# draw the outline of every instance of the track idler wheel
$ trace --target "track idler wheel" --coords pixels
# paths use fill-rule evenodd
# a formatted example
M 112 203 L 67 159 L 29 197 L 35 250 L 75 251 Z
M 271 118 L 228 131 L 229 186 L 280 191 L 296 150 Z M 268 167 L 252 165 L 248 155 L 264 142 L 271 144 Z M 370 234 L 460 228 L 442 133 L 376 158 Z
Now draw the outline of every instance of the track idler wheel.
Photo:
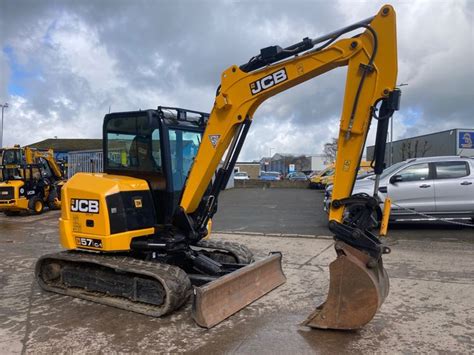
M 338 240 L 334 246 L 338 255 L 337 259 L 330 264 L 330 280 L 329 293 L 326 301 L 322 304 L 302 323 L 312 328 L 350 330 L 360 328 L 371 321 L 389 293 L 389 280 L 381 259 L 377 261 L 366 254 Z

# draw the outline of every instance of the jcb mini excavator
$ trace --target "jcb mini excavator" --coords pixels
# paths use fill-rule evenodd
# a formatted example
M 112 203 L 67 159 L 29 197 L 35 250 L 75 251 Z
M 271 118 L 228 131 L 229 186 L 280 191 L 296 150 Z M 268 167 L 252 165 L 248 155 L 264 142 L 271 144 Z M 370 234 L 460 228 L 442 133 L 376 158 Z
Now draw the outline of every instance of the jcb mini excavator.
M 2 149 L 0 156 L 0 210 L 10 216 L 17 215 L 23 211 L 39 214 L 43 212 L 45 205 L 50 209 L 60 209 L 60 191 L 65 182 L 62 171 L 54 158 L 54 154 L 53 150 L 38 150 L 33 148 L 16 146 Z
M 372 118 L 378 119 L 374 170 L 378 180 L 383 168 L 383 159 L 389 119 L 399 105 L 400 91 L 395 87 L 397 70 L 396 22 L 394 8 L 385 4 L 377 15 L 316 39 L 307 38 L 284 49 L 278 46 L 266 47 L 246 64 L 230 67 L 223 72 L 211 114 L 173 108 L 107 114 L 103 124 L 104 174 L 76 174 L 62 189 L 62 211 L 60 221 L 60 242 L 68 251 L 42 256 L 36 264 L 36 278 L 43 289 L 154 316 L 168 314 L 183 305 L 194 290 L 193 317 L 200 326 L 210 328 L 286 281 L 281 268 L 281 254 L 276 253 L 256 262 L 246 247 L 207 239 L 211 219 L 217 211 L 219 193 L 226 186 L 258 106 L 269 97 L 338 67 L 348 66 L 347 78 L 339 134 L 333 197 L 329 215 L 329 228 L 334 234 L 337 258 L 330 266 L 330 286 L 327 301 L 317 308 L 304 323 L 312 328 L 358 329 L 371 320 L 388 294 L 388 277 L 382 263 L 382 255 L 390 251 L 367 227 L 371 215 L 379 206 L 375 185 L 374 196 L 350 196 Z M 348 216 L 343 212 L 349 206 L 358 206 L 359 213 Z M 364 31 L 349 38 L 338 38 L 360 28 Z M 226 153 L 223 166 L 217 167 Z

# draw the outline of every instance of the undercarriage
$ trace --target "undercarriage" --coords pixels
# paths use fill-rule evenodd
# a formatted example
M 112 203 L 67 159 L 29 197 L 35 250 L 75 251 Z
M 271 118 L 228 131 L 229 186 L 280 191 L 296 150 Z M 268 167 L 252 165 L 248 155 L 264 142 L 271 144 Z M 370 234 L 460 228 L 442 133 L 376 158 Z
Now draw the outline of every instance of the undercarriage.
M 179 258 L 175 260 L 188 260 L 187 264 L 181 261 L 180 266 L 160 262 L 157 253 L 144 257 L 144 253 L 116 254 L 94 253 L 82 251 L 66 251 L 45 255 L 39 259 L 36 265 L 36 277 L 41 287 L 45 290 L 84 299 L 106 305 L 155 317 L 163 316 L 177 310 L 186 303 L 194 291 L 193 316 L 198 324 L 204 327 L 211 327 L 233 314 L 244 306 L 285 282 L 285 277 L 281 269 L 281 254 L 276 254 L 255 263 L 252 253 L 244 245 L 220 241 L 204 240 L 191 248 L 192 258 Z M 230 292 L 239 295 L 233 302 L 218 296 Z M 261 284 L 266 283 L 263 287 L 254 288 L 255 283 Z M 251 285 L 249 290 L 241 285 Z

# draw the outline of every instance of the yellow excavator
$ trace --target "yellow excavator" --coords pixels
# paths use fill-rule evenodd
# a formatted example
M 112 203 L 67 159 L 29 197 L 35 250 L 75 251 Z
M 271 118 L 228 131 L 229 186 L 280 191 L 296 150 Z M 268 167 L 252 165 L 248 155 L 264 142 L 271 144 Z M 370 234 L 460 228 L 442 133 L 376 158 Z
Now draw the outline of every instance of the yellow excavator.
M 316 39 L 305 38 L 300 42 L 285 48 L 270 46 L 241 66 L 233 65 L 223 72 L 211 114 L 175 108 L 159 107 L 154 110 L 114 113 L 105 116 L 103 127 L 104 174 L 78 173 L 68 181 L 62 190 L 62 209 L 60 221 L 60 241 L 66 251 L 42 256 L 35 266 L 36 279 L 43 289 L 153 316 L 169 314 L 184 304 L 193 293 L 193 317 L 199 326 L 210 328 L 286 281 L 281 266 L 281 254 L 276 252 L 263 259 L 255 261 L 250 251 L 243 245 L 209 239 L 210 222 L 217 210 L 219 193 L 226 186 L 258 106 L 272 96 L 338 67 L 347 66 L 348 70 L 339 134 L 333 197 L 329 215 L 329 228 L 334 234 L 337 257 L 330 265 L 330 286 L 327 300 L 312 313 L 304 323 L 312 328 L 358 329 L 371 320 L 387 296 L 389 289 L 388 277 L 382 262 L 382 255 L 390 251 L 367 227 L 370 216 L 380 203 L 376 196 L 377 184 L 373 196 L 350 196 L 372 118 L 378 120 L 374 169 L 377 179 L 383 170 L 383 159 L 389 118 L 399 106 L 400 92 L 396 87 L 397 67 L 396 16 L 393 7 L 386 5 L 374 16 Z M 344 212 L 350 206 L 358 206 L 359 213 L 348 218 Z M 349 38 L 339 38 L 354 31 L 358 31 Z
M 22 147 L 17 145 L 7 148 L 2 148 L 0 156 L 0 211 L 7 215 L 12 216 L 17 215 L 24 211 L 36 214 L 42 213 L 46 205 L 50 209 L 60 209 L 60 191 L 65 182 L 64 176 L 62 170 L 54 158 L 54 152 L 52 149 L 46 150 L 40 150 L 28 147 Z

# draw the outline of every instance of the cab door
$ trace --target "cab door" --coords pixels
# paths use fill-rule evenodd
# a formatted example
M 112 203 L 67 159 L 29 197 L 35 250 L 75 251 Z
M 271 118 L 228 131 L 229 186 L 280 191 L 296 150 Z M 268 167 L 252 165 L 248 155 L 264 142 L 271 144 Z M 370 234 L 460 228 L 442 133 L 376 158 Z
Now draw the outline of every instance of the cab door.
M 399 171 L 391 176 L 387 188 L 387 195 L 391 198 L 394 203 L 406 208 L 412 209 L 416 211 L 425 212 L 431 212 L 435 211 L 435 190 L 429 163 L 415 163 Z M 410 215 L 413 214 L 403 209 L 392 204 L 392 212 L 398 214 L 405 214 Z
M 436 211 L 440 213 L 462 213 L 474 211 L 474 172 L 470 171 L 470 167 L 467 161 L 461 160 L 445 161 L 434 163 L 435 169 L 435 189 Z

